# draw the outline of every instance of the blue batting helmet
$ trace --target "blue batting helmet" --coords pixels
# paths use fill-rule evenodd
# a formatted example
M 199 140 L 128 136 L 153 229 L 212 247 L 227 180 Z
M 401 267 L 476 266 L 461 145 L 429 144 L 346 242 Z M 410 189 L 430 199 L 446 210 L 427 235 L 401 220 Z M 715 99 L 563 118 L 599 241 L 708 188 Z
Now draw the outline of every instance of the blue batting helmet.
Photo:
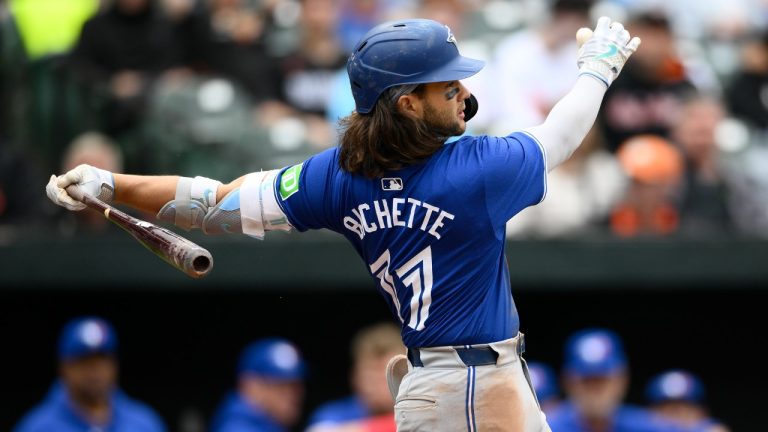
M 683 401 L 693 403 L 702 403 L 705 395 L 704 387 L 700 380 L 692 374 L 683 370 L 670 370 L 659 375 L 651 380 L 646 389 L 646 396 L 649 402 L 653 404 L 669 401 Z
M 627 360 L 619 336 L 612 331 L 605 329 L 585 329 L 572 335 L 567 342 L 564 368 L 567 374 L 578 376 L 601 376 L 610 375 L 626 368 Z
M 283 381 L 302 380 L 306 374 L 306 365 L 297 348 L 290 341 L 280 338 L 267 338 L 255 342 L 247 346 L 242 352 L 238 366 L 238 373 L 263 377 L 275 380 Z
M 99 354 L 114 355 L 117 350 L 117 340 L 116 333 L 111 324 L 99 317 L 82 317 L 70 321 L 64 328 L 59 339 L 58 354 L 60 360 L 71 360 L 90 355 Z
M 383 92 L 392 86 L 459 80 L 472 76 L 481 70 L 484 65 L 483 61 L 467 58 L 460 55 L 455 38 L 447 26 L 431 20 L 421 19 L 411 19 L 387 22 L 374 27 L 359 41 L 347 62 L 347 70 L 358 113 L 369 113 Z

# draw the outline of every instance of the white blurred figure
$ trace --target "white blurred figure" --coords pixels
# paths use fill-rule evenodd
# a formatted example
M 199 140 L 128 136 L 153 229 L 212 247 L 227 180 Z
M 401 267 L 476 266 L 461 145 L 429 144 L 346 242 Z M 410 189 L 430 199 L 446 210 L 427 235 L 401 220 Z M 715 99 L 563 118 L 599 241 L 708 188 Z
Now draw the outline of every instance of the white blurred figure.
M 493 68 L 497 78 L 494 90 L 497 94 L 494 119 L 490 130 L 490 134 L 503 135 L 511 131 L 533 124 L 540 124 L 553 106 L 573 85 L 577 78 L 573 71 L 575 67 L 577 55 L 577 47 L 574 36 L 580 27 L 590 27 L 589 11 L 593 2 L 589 0 L 556 0 L 552 6 L 549 18 L 537 26 L 519 30 L 500 42 L 497 47 L 493 56 Z
M 547 198 L 537 206 L 527 208 L 507 223 L 507 237 L 535 237 L 546 238 L 573 235 L 579 233 L 583 233 L 585 229 L 596 226 L 606 219 L 613 206 L 617 204 L 626 189 L 627 179 L 615 157 L 603 148 L 597 128 L 593 128 L 571 158 L 549 174 L 547 181 Z

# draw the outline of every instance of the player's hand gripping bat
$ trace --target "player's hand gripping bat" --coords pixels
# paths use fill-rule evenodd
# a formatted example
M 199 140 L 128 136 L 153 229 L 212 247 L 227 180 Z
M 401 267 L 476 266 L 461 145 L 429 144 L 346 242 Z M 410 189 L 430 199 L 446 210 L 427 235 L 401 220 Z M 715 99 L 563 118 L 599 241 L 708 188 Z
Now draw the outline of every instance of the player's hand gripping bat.
M 81 189 L 75 185 L 71 185 L 66 188 L 66 192 L 74 199 L 84 204 L 88 207 L 103 213 L 106 218 L 132 235 L 135 239 L 169 264 L 194 278 L 200 278 L 206 276 L 211 270 L 213 266 L 213 259 L 211 254 L 205 249 L 185 238 L 173 232 L 145 221 L 133 217 L 119 210 L 88 194 L 83 193 Z

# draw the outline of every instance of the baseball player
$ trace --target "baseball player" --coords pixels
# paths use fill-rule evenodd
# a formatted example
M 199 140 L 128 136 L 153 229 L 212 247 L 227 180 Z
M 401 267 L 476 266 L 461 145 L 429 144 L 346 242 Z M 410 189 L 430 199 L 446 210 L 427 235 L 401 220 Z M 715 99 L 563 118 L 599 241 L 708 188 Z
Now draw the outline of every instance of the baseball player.
M 117 362 L 116 358 L 117 342 L 115 331 L 107 321 L 96 317 L 84 317 L 73 320 L 65 326 L 59 340 L 58 354 L 60 379 L 53 385 L 45 400 L 24 417 L 15 428 L 15 432 L 165 432 L 165 427 L 156 413 L 149 407 L 130 398 L 117 388 Z
M 298 350 L 289 341 L 279 338 L 266 338 L 248 345 L 243 351 L 240 357 L 237 370 L 237 389 L 225 398 L 212 418 L 211 432 L 278 432 L 287 431 L 300 417 L 304 394 L 304 380 L 306 372 L 306 365 Z
M 688 429 L 674 424 L 641 408 L 622 403 L 628 389 L 629 379 L 628 362 L 619 336 L 609 329 L 591 328 L 576 332 L 567 340 L 563 370 L 563 387 L 569 399 L 553 411 L 548 412 L 549 422 L 553 432 L 679 432 L 691 431 L 704 432 L 704 429 Z
M 704 386 L 700 379 L 688 371 L 676 369 L 663 372 L 651 379 L 646 388 L 646 396 L 651 410 L 668 419 L 685 426 L 696 427 L 711 432 L 728 432 L 728 428 L 709 416 L 705 401 L 705 393 Z
M 517 431 L 549 430 L 529 383 L 521 357 L 523 342 L 505 260 L 505 222 L 517 213 L 545 198 L 546 173 L 568 159 L 592 126 L 605 93 L 639 43 L 619 23 L 602 16 L 593 33 L 587 28 L 577 58 L 579 78 L 570 92 L 557 103 L 543 124 L 503 136 L 466 136 L 446 144 L 447 137 L 461 135 L 477 109 L 477 101 L 460 81 L 481 71 L 484 62 L 461 56 L 450 28 L 435 21 L 412 19 L 388 22 L 371 29 L 353 50 L 346 65 L 357 110 L 341 121 L 340 146 L 318 154 L 297 165 L 277 170 L 249 174 L 225 185 L 207 178 L 152 177 L 115 174 L 84 165 L 50 181 L 46 189 L 52 201 L 74 210 L 84 208 L 63 190 L 75 184 L 88 193 L 149 212 L 184 229 L 199 228 L 210 234 L 236 232 L 262 239 L 267 231 L 329 229 L 345 236 L 360 256 L 399 323 L 409 359 L 391 362 L 390 389 L 396 398 L 395 415 L 400 431 L 502 430 Z
M 392 419 L 393 406 L 385 375 L 386 368 L 391 358 L 405 351 L 401 341 L 399 327 L 390 322 L 371 325 L 358 331 L 351 343 L 353 363 L 351 374 L 351 384 L 355 395 L 342 399 L 328 402 L 317 408 L 310 418 L 306 432 L 342 432 L 353 429 L 352 424 L 361 425 L 356 429 L 365 430 L 363 426 L 368 420 L 379 416 L 388 418 L 391 431 L 395 429 Z

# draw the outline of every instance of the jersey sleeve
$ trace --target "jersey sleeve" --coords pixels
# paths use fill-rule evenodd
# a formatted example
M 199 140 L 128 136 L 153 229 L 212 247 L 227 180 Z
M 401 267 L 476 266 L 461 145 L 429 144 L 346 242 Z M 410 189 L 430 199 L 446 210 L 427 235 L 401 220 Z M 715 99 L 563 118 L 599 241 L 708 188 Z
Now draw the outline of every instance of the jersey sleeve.
M 524 132 L 517 132 L 505 137 L 486 137 L 478 143 L 481 161 L 487 211 L 491 220 L 495 225 L 504 224 L 516 214 L 527 207 L 541 202 L 546 194 L 546 157 L 543 148 L 534 137 Z
M 339 194 L 334 192 L 337 182 L 342 180 L 338 173 L 338 149 L 334 148 L 320 153 L 299 164 L 284 168 L 279 174 L 275 183 L 275 191 L 279 205 L 287 217 L 290 224 L 297 230 L 302 232 L 311 229 L 319 229 L 326 228 L 336 231 L 340 231 L 338 214 L 339 202 Z

